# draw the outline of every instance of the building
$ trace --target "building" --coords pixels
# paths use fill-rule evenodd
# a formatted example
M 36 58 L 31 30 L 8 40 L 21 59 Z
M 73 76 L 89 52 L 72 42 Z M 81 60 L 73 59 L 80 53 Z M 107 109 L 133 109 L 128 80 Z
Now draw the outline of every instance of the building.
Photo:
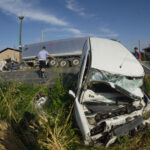
M 16 49 L 10 48 L 5 48 L 5 49 L 0 51 L 0 61 L 6 60 L 10 60 L 8 59 L 15 61 L 19 63 L 21 62 L 21 51 Z
M 146 55 L 150 55 L 150 46 L 149 46 L 145 48 L 143 48 L 143 50 Z

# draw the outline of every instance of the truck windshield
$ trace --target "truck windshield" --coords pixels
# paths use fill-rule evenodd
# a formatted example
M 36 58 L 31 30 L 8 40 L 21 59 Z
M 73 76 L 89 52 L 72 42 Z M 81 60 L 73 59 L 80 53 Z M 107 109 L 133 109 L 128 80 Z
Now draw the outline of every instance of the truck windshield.
M 96 69 L 94 69 L 93 68 L 89 71 L 88 82 L 95 81 L 101 81 L 110 82 L 114 83 L 114 84 L 119 86 L 129 92 L 131 92 L 135 90 L 143 85 L 143 77 L 131 77 L 123 76 L 115 74 L 112 74 L 105 71 L 101 71 Z

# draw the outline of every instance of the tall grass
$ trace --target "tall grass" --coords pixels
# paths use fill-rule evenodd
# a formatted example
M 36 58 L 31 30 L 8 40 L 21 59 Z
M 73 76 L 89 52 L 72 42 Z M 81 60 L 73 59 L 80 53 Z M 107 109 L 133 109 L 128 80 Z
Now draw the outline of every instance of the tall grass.
M 145 76 L 144 81 L 143 87 L 142 87 L 144 91 L 148 96 L 149 98 L 150 96 L 150 77 L 149 76 Z
M 0 120 L 6 120 L 12 127 L 17 135 L 22 141 L 27 148 L 28 149 L 53 149 L 58 150 L 72 149 L 73 145 L 80 139 L 76 136 L 74 128 L 72 128 L 72 114 L 74 103 L 68 96 L 68 91 L 67 87 L 64 87 L 62 83 L 62 78 L 57 78 L 56 82 L 52 88 L 47 87 L 42 85 L 43 86 L 36 86 L 32 84 L 10 82 L 0 83 Z M 34 104 L 38 97 L 42 96 L 40 95 L 44 95 L 48 96 L 51 101 L 50 107 L 43 108 L 44 114 L 34 107 Z
M 1 94 L 0 101 L 0 107 L 1 105 L 0 114 L 0 119 L 4 119 L 8 121 L 13 120 L 17 123 L 18 122 L 23 118 L 24 111 L 25 112 L 36 113 L 36 111 L 33 105 L 34 101 L 35 101 L 37 96 L 41 93 L 45 93 L 46 95 L 46 88 L 41 86 L 35 86 L 32 84 L 7 82 L 5 82 L 0 84 L 0 96 Z
M 51 120 L 49 120 L 44 116 L 40 116 L 40 124 L 42 128 L 46 130 L 46 138 L 40 138 L 39 142 L 41 146 L 47 149 L 56 150 L 60 150 L 73 149 L 75 143 L 79 143 L 79 139 L 76 135 L 73 129 L 72 128 L 72 124 L 73 123 L 69 122 L 70 116 L 69 114 L 68 116 L 64 122 L 66 123 L 60 123 L 60 119 L 62 118 L 63 113 L 62 111 L 58 113 L 55 119 L 53 126 L 51 124 Z
M 44 135 L 46 131 L 46 137 L 42 136 L 40 136 L 45 138 L 40 138 L 39 142 L 41 146 L 42 147 L 48 149 L 55 150 L 59 150 L 74 149 L 74 145 L 78 143 L 79 143 L 79 139 L 75 132 L 74 128 L 72 128 L 73 121 L 72 120 L 72 114 L 74 106 L 74 101 L 72 101 L 68 95 L 68 88 L 63 85 L 63 82 L 61 77 L 60 77 L 58 78 L 57 78 L 56 82 L 49 92 L 49 96 L 52 102 L 51 101 L 51 105 L 49 109 L 46 109 L 47 113 L 47 117 L 46 117 L 42 115 L 39 116 L 40 124 L 43 130 L 46 129 L 44 133 Z M 42 131 L 39 135 L 43 134 L 43 132 Z
M 37 85 L 22 83 L 16 83 L 10 82 L 0 83 L 0 120 L 5 120 L 12 128 L 17 136 L 28 150 L 88 150 L 86 149 L 97 150 L 101 149 L 104 150 L 131 150 L 138 149 L 136 150 L 145 149 L 150 149 L 150 127 L 148 126 L 144 131 L 140 131 L 136 132 L 135 136 L 131 137 L 127 135 L 121 138 L 119 138 L 117 142 L 108 148 L 103 147 L 105 146 L 92 147 L 84 146 L 80 133 L 79 129 L 75 127 L 76 122 L 73 116 L 74 101 L 68 96 L 68 87 L 63 85 L 63 81 L 61 77 L 59 77 L 53 87 L 49 87 L 41 85 L 37 86 Z M 45 95 L 50 99 L 50 106 L 43 108 L 44 113 L 43 113 L 34 107 L 34 103 L 39 97 Z M 146 93 L 150 96 L 150 78 L 146 76 L 143 88 Z M 0 147 L 4 147 L 3 146 L 0 141 Z

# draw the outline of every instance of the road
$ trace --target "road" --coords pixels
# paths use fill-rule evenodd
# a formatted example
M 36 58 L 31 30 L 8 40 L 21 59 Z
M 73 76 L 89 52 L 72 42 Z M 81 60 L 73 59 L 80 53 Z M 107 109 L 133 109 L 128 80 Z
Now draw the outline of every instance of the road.
M 144 70 L 146 75 L 150 76 L 150 70 L 143 66 Z
M 148 62 L 144 63 L 146 62 L 140 62 L 144 69 L 146 75 L 150 76 L 150 67 L 149 62 L 147 63 Z
M 73 81 L 77 81 L 77 76 L 79 71 L 79 67 L 69 67 L 67 68 L 51 68 L 47 69 L 46 74 L 47 72 L 47 77 L 48 78 L 44 79 L 39 78 L 38 70 L 28 70 L 20 71 L 4 72 L 0 72 L 0 81 L 7 81 L 24 82 L 38 84 L 40 84 L 53 85 L 60 74 L 63 79 L 64 84 L 69 84 L 73 82 Z M 149 77 L 150 75 L 150 69 L 147 69 L 150 67 L 144 66 L 143 67 L 145 72 Z
M 55 83 L 55 81 L 59 76 L 60 75 L 62 76 L 63 80 L 67 85 L 68 82 L 72 82 L 73 80 L 77 80 L 77 75 L 79 71 L 79 68 L 77 67 L 72 67 L 68 68 L 51 68 L 47 69 L 46 73 L 47 77 L 46 79 L 41 79 L 39 76 L 38 70 L 28 70 L 20 71 L 4 72 L 0 72 L 0 81 L 7 81 L 24 82 L 38 84 L 45 84 L 50 85 Z

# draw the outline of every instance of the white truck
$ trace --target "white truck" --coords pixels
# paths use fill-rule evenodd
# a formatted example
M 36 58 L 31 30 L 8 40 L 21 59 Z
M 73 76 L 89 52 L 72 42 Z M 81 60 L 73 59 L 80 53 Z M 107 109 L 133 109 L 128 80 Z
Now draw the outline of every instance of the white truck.
M 144 93 L 141 88 L 143 84 L 143 79 L 145 74 L 143 69 L 141 65 L 137 59 L 119 42 L 106 39 L 90 37 L 85 43 L 83 49 L 82 57 L 80 63 L 80 69 L 78 79 L 77 89 L 76 93 L 70 90 L 69 93 L 74 97 L 75 101 L 75 116 L 76 120 L 84 139 L 85 144 L 90 144 L 104 143 L 107 147 L 114 142 L 117 138 L 122 136 L 128 133 L 131 133 L 138 129 L 142 128 L 146 123 L 150 123 L 150 121 L 143 118 L 143 113 L 149 104 L 150 100 Z
M 44 45 L 46 48 L 46 50 L 56 58 L 56 62 L 55 60 L 46 59 L 48 60 L 48 65 L 51 66 L 58 66 L 65 67 L 70 65 L 71 66 L 77 66 L 79 65 L 80 57 L 82 53 L 82 49 L 86 40 L 89 38 L 87 37 L 83 37 L 79 38 L 76 38 L 60 40 L 51 41 L 38 43 L 26 45 L 24 47 L 23 45 L 22 56 L 23 61 L 29 64 L 30 63 L 35 63 L 36 61 L 35 59 L 38 54 L 38 53 L 42 48 Z

